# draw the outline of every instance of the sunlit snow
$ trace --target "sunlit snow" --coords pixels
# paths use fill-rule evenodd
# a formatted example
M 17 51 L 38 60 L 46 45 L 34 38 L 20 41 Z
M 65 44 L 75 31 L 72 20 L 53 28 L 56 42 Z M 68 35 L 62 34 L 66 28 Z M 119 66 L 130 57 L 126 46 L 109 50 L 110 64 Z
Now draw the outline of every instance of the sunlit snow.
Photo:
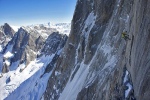
M 9 58 L 13 57 L 13 54 L 12 53 L 8 51 L 8 53 L 7 51 L 4 55 L 4 58 Z
M 44 92 L 46 88 L 48 79 L 50 74 L 51 73 L 44 74 L 41 79 L 40 77 L 44 72 L 46 67 L 52 59 L 55 56 L 53 55 L 49 56 L 43 56 L 40 58 L 30 62 L 30 63 L 25 69 L 25 65 L 23 64 L 22 64 L 18 67 L 16 67 L 16 66 L 18 62 L 17 62 L 11 65 L 15 65 L 10 67 L 14 67 L 16 70 L 9 71 L 8 73 L 2 75 L 4 76 L 0 78 L 0 91 L 1 89 L 0 95 L 1 99 L 12 100 L 29 100 L 33 99 L 36 100 L 40 100 L 40 98 Z M 25 70 L 21 71 L 22 67 Z
M 1 53 L 3 49 L 1 45 L 0 46 L 0 51 Z
M 11 26 L 16 33 L 20 27 L 21 26 Z
M 89 69 L 87 66 L 88 65 L 81 64 L 81 65 L 77 72 L 72 80 L 73 81 L 68 81 L 68 82 L 61 95 L 60 96 L 59 100 L 76 100 L 77 94 L 81 91 L 82 87 L 84 84 L 86 77 L 88 73 Z
M 70 79 L 72 78 L 71 76 L 63 91 L 59 98 L 59 100 L 76 100 L 78 94 L 81 90 L 84 84 L 89 71 L 89 69 L 88 65 L 86 65 L 82 62 L 79 69 L 78 70 L 72 80 Z M 85 37 L 87 43 L 88 39 L 90 32 L 93 27 L 94 26 L 96 17 L 92 11 L 88 16 L 86 20 L 85 19 L 84 27 L 82 33 Z M 76 51 L 76 57 L 75 57 L 76 59 L 75 63 L 77 64 L 78 60 L 77 62 L 78 58 L 78 50 L 80 45 L 79 45 Z M 77 65 L 76 65 L 74 70 L 75 70 L 78 65 Z M 86 31 L 86 28 L 88 28 L 88 31 Z M 74 72 L 73 70 L 72 75 Z

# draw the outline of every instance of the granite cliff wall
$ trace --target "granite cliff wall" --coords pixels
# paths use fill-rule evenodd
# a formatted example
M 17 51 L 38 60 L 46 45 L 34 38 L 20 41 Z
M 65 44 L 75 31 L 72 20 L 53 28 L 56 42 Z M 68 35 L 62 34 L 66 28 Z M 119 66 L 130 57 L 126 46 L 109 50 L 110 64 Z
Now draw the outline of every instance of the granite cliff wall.
M 72 21 L 71 32 L 63 51 L 61 55 L 58 59 L 55 65 L 55 69 L 49 79 L 46 91 L 45 90 L 44 96 L 45 100 L 84 100 L 149 100 L 150 88 L 150 49 L 150 17 L 149 19 L 150 11 L 150 0 L 78 0 Z M 126 31 L 129 36 L 130 40 L 125 41 L 121 36 L 122 31 Z

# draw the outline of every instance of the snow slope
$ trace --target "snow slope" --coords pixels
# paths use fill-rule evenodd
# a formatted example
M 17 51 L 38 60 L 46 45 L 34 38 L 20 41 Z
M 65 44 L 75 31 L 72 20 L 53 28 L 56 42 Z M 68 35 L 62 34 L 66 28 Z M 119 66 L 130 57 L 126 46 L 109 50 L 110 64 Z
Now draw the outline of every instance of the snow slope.
M 29 100 L 33 99 L 35 100 L 39 100 L 46 88 L 48 79 L 51 73 L 52 72 L 43 75 L 41 78 L 41 76 L 44 72 L 46 67 L 52 59 L 55 56 L 53 55 L 49 56 L 43 56 L 30 62 L 30 63 L 21 73 L 20 71 L 23 66 L 24 68 L 24 64 L 22 64 L 15 70 L 9 72 L 5 74 L 4 73 L 2 78 L 0 78 L 0 90 L 4 90 L 0 92 L 0 99 L 3 100 L 3 99 L 10 100 Z
M 1 45 L 0 46 L 0 51 L 1 53 L 3 49 Z
M 78 64 L 77 63 L 78 54 L 78 50 L 76 50 L 76 62 L 75 60 L 76 64 L 74 65 L 76 65 L 74 69 L 74 71 L 72 71 L 72 73 L 67 84 L 66 85 L 62 93 L 59 98 L 59 100 L 76 100 L 78 94 L 82 89 L 84 87 L 86 78 L 89 72 L 89 67 L 90 63 L 89 65 L 84 64 L 84 60 L 85 60 L 84 58 L 80 65 L 80 67 L 76 73 L 73 79 L 71 80 L 73 74 L 77 68 Z M 89 36 L 90 32 L 93 27 L 95 23 L 96 15 L 95 17 L 93 12 L 91 12 L 88 16 L 86 20 L 85 19 L 84 27 L 82 33 L 85 33 L 83 34 L 85 37 L 85 41 L 87 44 Z M 90 30 L 86 31 L 86 29 L 87 28 Z M 77 49 L 79 49 L 78 47 Z M 80 44 L 79 45 L 80 47 Z
M 48 79 L 51 75 L 51 71 L 46 71 L 50 68 L 48 67 L 54 67 L 48 65 L 53 62 L 54 64 L 54 58 L 56 61 L 56 59 L 55 55 L 59 56 L 66 41 L 67 37 L 68 36 L 63 37 L 59 33 L 60 37 L 60 46 L 59 43 L 54 43 L 57 41 L 52 41 L 50 42 L 46 40 L 47 37 L 52 33 L 59 30 L 64 34 L 66 32 L 70 31 L 70 24 L 67 24 L 64 23 L 60 24 L 43 24 L 28 26 L 20 28 L 13 38 L 15 40 L 21 40 L 18 42 L 10 41 L 4 49 L 4 52 L 1 44 L 0 47 L 0 91 L 0 100 L 29 100 L 33 99 L 36 100 L 40 100 L 46 88 Z M 21 58 L 13 60 L 12 60 L 16 55 L 18 53 L 17 57 L 21 55 L 19 51 L 15 50 L 14 52 L 14 45 L 18 45 L 17 44 L 15 44 L 20 42 L 25 41 L 24 37 L 26 38 L 24 34 L 27 30 L 29 34 L 36 35 L 35 39 L 36 37 L 37 39 L 39 35 L 43 36 L 47 42 L 48 44 L 53 43 L 53 46 L 55 46 L 55 47 L 54 52 L 50 54 L 43 52 L 43 54 L 33 57 L 31 57 L 33 61 L 29 61 L 29 64 L 26 64 L 26 61 L 22 62 L 23 60 Z M 36 56 L 38 52 L 31 49 L 27 49 L 25 50 L 31 50 Z M 29 53 L 28 52 L 26 57 L 33 56 L 35 56 L 31 54 Z M 21 47 L 23 43 L 19 44 L 21 48 L 24 48 L 26 45 L 23 47 Z M 32 41 L 32 39 L 34 40 L 34 37 L 30 37 Z M 18 39 L 15 38 L 18 37 L 22 37 Z M 54 48 L 54 47 L 49 47 L 49 48 Z M 58 45 L 58 49 L 56 48 L 57 46 Z M 25 29 L 26 31 L 22 30 Z M 53 36 L 52 38 L 49 39 L 53 39 Z M 52 68 L 49 69 L 53 70 Z M 58 28 L 58 30 L 55 29 Z M 57 35 L 54 36 L 57 37 Z M 61 29 L 64 28 L 66 29 Z M 33 46 L 35 45 L 30 45 Z M 20 51 L 23 52 L 25 51 Z M 3 69 L 3 74 L 2 72 Z

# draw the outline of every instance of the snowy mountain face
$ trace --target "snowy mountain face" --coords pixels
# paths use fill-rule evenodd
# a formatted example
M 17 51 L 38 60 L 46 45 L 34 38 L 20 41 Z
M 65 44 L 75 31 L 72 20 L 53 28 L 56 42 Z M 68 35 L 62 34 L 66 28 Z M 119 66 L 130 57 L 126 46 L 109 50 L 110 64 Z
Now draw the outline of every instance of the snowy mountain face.
M 7 44 L 11 39 L 13 36 L 15 32 L 6 22 L 3 26 L 0 26 L 0 53 L 2 50 Z
M 55 29 L 47 28 L 40 27 L 40 29 L 33 29 L 25 27 L 21 27 L 11 38 L 9 35 L 10 39 L 10 40 L 7 44 L 2 50 L 0 53 L 0 85 L 1 83 L 0 89 L 2 90 L 0 93 L 0 100 L 6 99 L 7 100 L 11 100 L 13 99 L 18 100 L 23 99 L 25 100 L 30 99 L 28 100 L 33 99 L 37 100 L 41 98 L 46 88 L 47 82 L 52 70 L 54 69 L 54 65 L 60 54 L 67 40 L 68 36 L 64 34 L 61 34 L 57 31 L 58 32 L 53 32 L 57 30 Z M 42 32 L 43 31 L 39 32 L 39 30 L 46 30 L 45 34 L 49 37 L 44 38 Z M 7 32 L 7 35 L 11 34 L 11 32 Z

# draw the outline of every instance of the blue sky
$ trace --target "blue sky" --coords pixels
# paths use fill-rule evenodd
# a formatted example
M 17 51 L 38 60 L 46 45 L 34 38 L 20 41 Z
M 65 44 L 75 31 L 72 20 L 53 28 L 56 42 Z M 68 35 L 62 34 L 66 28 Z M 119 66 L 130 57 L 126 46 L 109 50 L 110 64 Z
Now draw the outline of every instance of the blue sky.
M 70 22 L 73 16 L 74 11 L 76 3 L 77 0 L 0 0 L 0 25 L 1 25 L 7 22 L 8 23 L 12 25 L 18 26 L 25 25 L 37 24 L 51 22 L 55 23 L 60 22 Z

